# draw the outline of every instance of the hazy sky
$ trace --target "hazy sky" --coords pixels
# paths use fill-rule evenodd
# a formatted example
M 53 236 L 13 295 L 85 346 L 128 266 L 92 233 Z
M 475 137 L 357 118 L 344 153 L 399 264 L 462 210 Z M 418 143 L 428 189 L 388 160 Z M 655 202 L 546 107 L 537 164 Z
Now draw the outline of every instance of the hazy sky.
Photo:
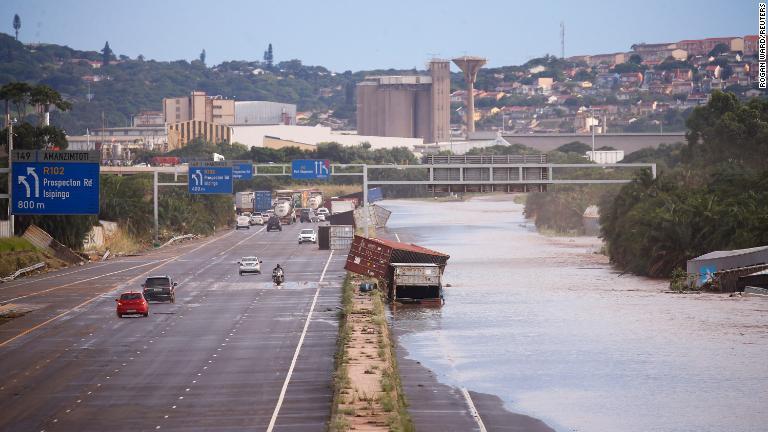
M 564 20 L 566 27 L 566 56 L 624 51 L 637 42 L 672 42 L 684 39 L 724 36 L 740 36 L 757 33 L 757 2 L 741 0 L 558 1 L 448 0 L 427 1 L 411 0 L 364 1 L 342 0 L 221 0 L 217 1 L 177 0 L 0 0 L 0 31 L 13 35 L 12 16 L 18 12 L 22 21 L 20 41 L 64 44 L 80 50 L 100 50 L 107 40 L 115 53 L 161 60 L 195 59 L 204 47 L 209 66 L 227 60 L 260 60 L 268 43 L 273 43 L 275 62 L 299 58 L 304 64 L 325 66 L 335 71 L 387 68 L 422 68 L 428 58 L 478 54 L 489 59 L 489 66 L 516 65 L 547 53 L 560 55 L 559 23 Z

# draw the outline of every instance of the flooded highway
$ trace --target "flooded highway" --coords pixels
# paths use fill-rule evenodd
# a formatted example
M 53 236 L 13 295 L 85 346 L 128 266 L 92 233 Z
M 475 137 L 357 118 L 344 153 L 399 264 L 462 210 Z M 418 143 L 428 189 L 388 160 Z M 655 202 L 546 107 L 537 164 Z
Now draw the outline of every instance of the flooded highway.
M 768 300 L 709 294 L 667 294 L 667 282 L 620 274 L 607 263 L 607 257 L 593 253 L 602 246 L 597 238 L 555 238 L 540 236 L 522 215 L 522 206 L 512 202 L 509 196 L 482 196 L 466 202 L 435 202 L 394 200 L 378 203 L 393 212 L 388 227 L 399 239 L 451 254 L 445 274 L 445 305 L 440 309 L 400 308 L 393 313 L 393 326 L 409 356 L 434 372 L 442 383 L 501 397 L 507 410 L 541 419 L 557 431 L 754 431 L 765 431 L 768 423 Z

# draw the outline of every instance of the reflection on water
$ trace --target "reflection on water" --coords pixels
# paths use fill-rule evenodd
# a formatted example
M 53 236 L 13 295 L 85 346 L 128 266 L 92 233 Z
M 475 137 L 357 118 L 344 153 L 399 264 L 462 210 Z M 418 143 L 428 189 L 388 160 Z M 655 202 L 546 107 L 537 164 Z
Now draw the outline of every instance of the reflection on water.
M 403 240 L 415 242 L 451 255 L 445 274 L 445 305 L 440 309 L 398 308 L 392 322 L 410 356 L 437 373 L 442 382 L 500 396 L 509 409 L 543 419 L 551 426 L 563 431 L 765 431 L 768 426 L 768 361 L 768 300 L 710 295 L 665 295 L 666 282 L 619 274 L 591 252 L 599 245 L 591 239 L 547 239 L 533 232 L 522 216 L 522 207 L 500 197 L 483 197 L 467 202 L 436 203 L 413 201 L 385 201 L 382 206 L 394 211 L 388 225 Z

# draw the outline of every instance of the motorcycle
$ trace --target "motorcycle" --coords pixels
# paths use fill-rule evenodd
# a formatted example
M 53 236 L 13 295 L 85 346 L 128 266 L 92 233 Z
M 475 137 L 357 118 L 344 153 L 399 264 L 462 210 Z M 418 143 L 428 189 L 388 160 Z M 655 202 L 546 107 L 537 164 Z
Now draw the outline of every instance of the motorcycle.
M 284 281 L 284 273 L 282 272 L 275 272 L 272 277 L 273 281 L 276 285 L 281 285 Z

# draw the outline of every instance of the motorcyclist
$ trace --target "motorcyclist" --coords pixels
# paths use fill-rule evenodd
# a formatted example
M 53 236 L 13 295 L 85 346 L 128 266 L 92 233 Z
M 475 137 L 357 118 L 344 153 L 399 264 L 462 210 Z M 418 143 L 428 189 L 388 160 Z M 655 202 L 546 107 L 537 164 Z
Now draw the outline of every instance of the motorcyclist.
M 277 264 L 272 273 L 273 280 L 276 281 L 283 278 L 284 276 L 284 271 L 280 264 Z

